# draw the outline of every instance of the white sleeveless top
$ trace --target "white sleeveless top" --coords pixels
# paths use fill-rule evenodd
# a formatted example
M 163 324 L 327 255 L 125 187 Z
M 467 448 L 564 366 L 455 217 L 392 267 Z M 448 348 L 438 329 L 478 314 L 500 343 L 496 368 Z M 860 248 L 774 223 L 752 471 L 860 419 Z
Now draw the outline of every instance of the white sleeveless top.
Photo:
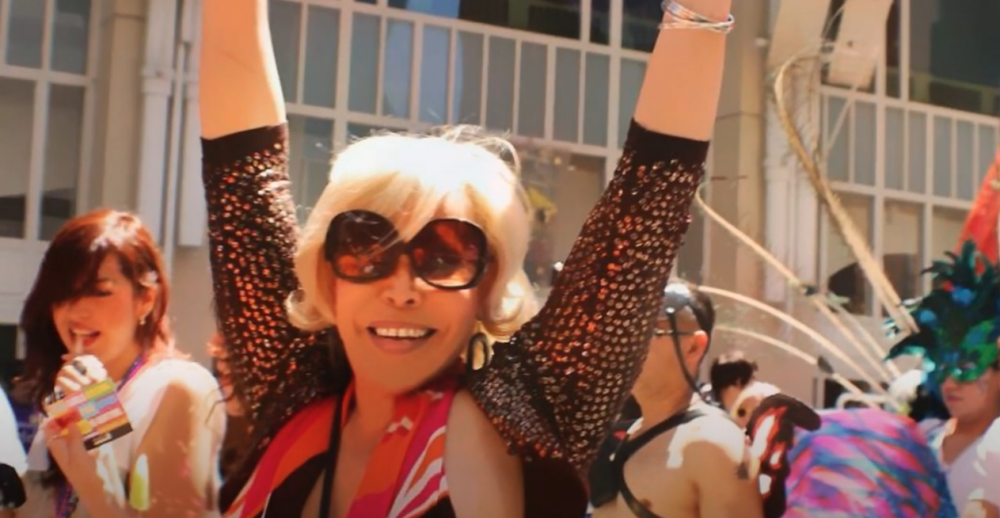
M 209 371 L 199 364 L 191 361 L 171 358 L 166 358 L 141 369 L 119 392 L 119 398 L 132 426 L 132 432 L 101 447 L 111 449 L 122 480 L 127 483 L 135 458 L 135 453 L 146 434 L 171 380 L 179 378 L 197 378 L 196 386 L 217 386 L 217 382 Z M 33 518 L 51 518 L 55 516 L 54 492 L 37 486 L 37 477 L 29 477 L 27 486 L 29 501 L 18 511 L 18 515 Z M 204 397 L 211 398 L 206 403 L 214 406 L 205 425 L 205 432 L 212 434 L 210 454 L 218 462 L 225 433 L 226 417 L 221 390 L 217 389 Z M 35 437 L 28 454 L 28 472 L 43 472 L 49 469 L 50 461 L 44 436 L 41 430 Z M 216 467 L 207 496 L 205 517 L 218 516 L 217 505 L 217 496 L 221 483 L 221 475 Z M 70 518 L 92 518 L 80 504 Z
M 949 489 L 957 510 L 961 513 L 965 505 L 972 500 L 982 500 L 1000 507 L 1000 458 L 1000 419 L 997 419 L 981 437 L 972 443 L 954 459 L 950 465 L 944 462 L 941 455 L 941 449 L 945 433 L 940 432 L 932 439 L 931 444 L 939 462 L 946 474 Z

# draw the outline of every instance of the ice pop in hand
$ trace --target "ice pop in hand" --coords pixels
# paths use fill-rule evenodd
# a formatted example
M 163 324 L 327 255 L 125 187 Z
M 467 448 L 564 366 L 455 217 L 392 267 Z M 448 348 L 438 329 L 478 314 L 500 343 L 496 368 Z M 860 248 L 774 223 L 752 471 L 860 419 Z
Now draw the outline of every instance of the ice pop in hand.
M 149 510 L 149 484 L 148 461 L 147 456 L 144 454 L 139 456 L 136 461 L 130 476 L 129 489 L 129 504 L 135 510 L 141 512 L 145 512 Z

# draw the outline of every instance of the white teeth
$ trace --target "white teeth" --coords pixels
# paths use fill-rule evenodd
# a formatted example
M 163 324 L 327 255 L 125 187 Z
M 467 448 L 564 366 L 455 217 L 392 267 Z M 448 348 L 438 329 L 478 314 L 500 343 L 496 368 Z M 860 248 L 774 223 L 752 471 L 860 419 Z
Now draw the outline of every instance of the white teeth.
M 77 330 L 73 329 L 75 330 L 71 330 L 71 333 L 78 336 L 83 336 L 83 337 L 95 335 L 99 332 L 95 331 Z
M 430 335 L 431 329 L 396 328 L 373 328 L 374 333 L 379 337 L 396 338 L 417 339 L 424 338 Z

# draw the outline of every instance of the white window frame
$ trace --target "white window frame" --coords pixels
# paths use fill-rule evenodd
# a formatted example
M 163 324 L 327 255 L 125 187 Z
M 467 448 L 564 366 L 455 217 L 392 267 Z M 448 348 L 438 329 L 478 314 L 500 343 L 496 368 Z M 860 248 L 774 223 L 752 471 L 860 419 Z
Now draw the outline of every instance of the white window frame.
M 27 241 L 39 241 L 42 197 L 43 193 L 50 89 L 53 84 L 82 87 L 84 91 L 84 106 L 81 133 L 81 153 L 77 178 L 75 206 L 78 211 L 87 205 L 94 141 L 93 128 L 96 97 L 93 86 L 95 82 L 99 49 L 96 34 L 99 29 L 100 0 L 91 0 L 88 34 L 88 50 L 86 74 L 80 75 L 51 70 L 52 37 L 56 0 L 37 0 L 45 3 L 42 46 L 42 65 L 39 69 L 8 65 L 4 56 L 0 57 L 0 77 L 33 81 L 35 85 L 33 113 L 32 140 L 28 189 L 25 206 L 25 232 L 23 238 L 0 238 L 0 240 Z M 7 49 L 8 23 L 12 1 L 0 2 L 0 48 Z
M 41 220 L 41 207 L 44 185 L 46 141 L 49 111 L 49 94 L 52 84 L 84 87 L 84 102 L 81 133 L 81 146 L 76 183 L 75 215 L 87 208 L 93 155 L 96 94 L 94 86 L 98 70 L 99 42 L 97 35 L 100 25 L 100 0 L 92 0 L 88 31 L 88 49 L 86 73 L 81 75 L 49 70 L 51 58 L 53 22 L 56 0 L 36 0 L 45 3 L 42 48 L 42 65 L 39 69 L 7 65 L 5 56 L 0 56 L 0 78 L 34 81 L 35 86 L 32 115 L 33 119 L 28 188 L 25 194 L 24 234 L 20 237 L 0 237 L 0 264 L 14 267 L 0 269 L 0 322 L 17 322 L 25 294 L 29 291 L 48 242 L 40 240 Z M 11 1 L 0 2 L 0 48 L 6 49 Z M 23 340 L 19 339 L 16 357 L 24 357 Z
M 941 255 L 942 250 L 934 250 L 931 237 L 934 208 L 947 208 L 968 211 L 973 201 L 957 198 L 957 175 L 952 175 L 952 197 L 934 195 L 934 117 L 943 117 L 952 120 L 951 168 L 955 171 L 956 135 L 958 122 L 972 123 L 974 127 L 989 126 L 996 130 L 997 142 L 993 143 L 993 150 L 1000 144 L 1000 122 L 994 117 L 935 106 L 909 100 L 911 27 L 910 22 L 911 5 L 909 0 L 900 0 L 900 98 L 893 98 L 886 95 L 886 57 L 884 51 L 879 60 L 874 93 L 852 91 L 830 86 L 822 86 L 823 109 L 827 110 L 827 98 L 836 97 L 846 100 L 848 110 L 858 101 L 872 103 L 875 108 L 875 181 L 873 186 L 860 185 L 849 180 L 854 179 L 854 160 L 848 160 L 848 182 L 830 182 L 837 192 L 865 195 L 871 198 L 872 240 L 870 244 L 874 256 L 880 260 L 884 256 L 883 237 L 886 203 L 893 201 L 907 202 L 919 205 L 922 209 L 920 241 L 920 259 L 926 263 Z M 891 108 L 899 109 L 906 113 L 920 113 L 927 117 L 924 192 L 918 193 L 886 187 L 885 153 L 886 147 L 886 111 Z M 831 272 L 827 263 L 830 230 L 830 221 L 824 216 L 820 220 L 818 264 L 819 278 L 824 288 Z M 978 192 L 982 170 L 987 164 L 979 164 L 980 146 L 976 130 L 973 145 L 973 197 Z M 907 182 L 909 154 L 908 124 L 904 124 L 904 133 L 902 137 L 904 186 Z M 881 313 L 873 293 L 869 290 L 870 317 L 881 319 Z M 848 149 L 854 145 L 853 125 L 845 123 L 842 129 L 846 134 Z M 925 277 L 922 282 L 924 291 L 930 288 L 930 279 Z
M 295 102 L 286 103 L 289 115 L 332 120 L 334 125 L 333 150 L 340 150 L 347 144 L 348 125 L 354 123 L 372 126 L 397 128 L 406 131 L 420 131 L 433 125 L 419 121 L 419 79 L 421 70 L 423 27 L 428 24 L 450 30 L 450 51 L 449 76 L 453 73 L 455 52 L 458 30 L 484 35 L 484 70 L 488 65 L 489 37 L 501 37 L 513 40 L 518 44 L 515 48 L 514 107 L 518 106 L 520 58 L 520 43 L 533 43 L 547 47 L 546 94 L 547 98 L 543 137 L 530 139 L 533 144 L 572 153 L 603 158 L 605 164 L 604 181 L 610 182 L 622 150 L 619 146 L 620 87 L 622 58 L 648 63 L 648 53 L 622 48 L 623 0 L 610 0 L 609 45 L 590 43 L 590 30 L 581 30 L 579 39 L 575 40 L 430 15 L 388 7 L 388 0 L 379 0 L 376 5 L 360 3 L 353 0 L 283 0 L 303 5 L 300 22 L 298 62 L 295 100 L 303 97 L 308 6 L 322 6 L 340 10 L 340 22 L 337 64 L 337 81 L 334 108 L 317 107 Z M 402 118 L 348 111 L 349 78 L 353 19 L 355 13 L 381 17 L 379 79 L 376 83 L 376 113 L 382 113 L 384 58 L 387 19 L 413 23 L 413 39 L 408 117 Z M 581 51 L 578 111 L 578 137 L 575 143 L 556 140 L 554 136 L 554 110 L 556 54 L 557 47 Z M 583 91 L 586 68 L 585 52 L 609 56 L 610 69 L 607 143 L 603 146 L 583 144 L 585 98 Z M 581 28 L 588 29 L 591 16 L 592 0 L 582 0 Z M 445 120 L 452 120 L 454 90 L 449 87 L 446 99 L 447 112 Z M 708 238 L 689 236 L 688 243 L 700 242 L 706 258 Z M 481 94 L 482 106 L 481 113 L 485 114 L 487 82 L 484 77 Z M 513 127 L 517 128 L 517 109 L 513 113 Z

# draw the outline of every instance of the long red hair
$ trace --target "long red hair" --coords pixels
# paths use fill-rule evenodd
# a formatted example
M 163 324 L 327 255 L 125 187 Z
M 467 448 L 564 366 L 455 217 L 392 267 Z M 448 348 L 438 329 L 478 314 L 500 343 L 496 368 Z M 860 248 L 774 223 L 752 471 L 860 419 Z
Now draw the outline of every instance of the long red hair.
M 59 230 L 46 251 L 33 286 L 24 305 L 20 321 L 26 344 L 25 376 L 37 380 L 35 399 L 40 407 L 45 396 L 53 391 L 56 375 L 63 364 L 62 356 L 69 350 L 57 332 L 53 318 L 53 308 L 58 304 L 76 299 L 91 291 L 101 265 L 107 257 L 115 257 L 124 276 L 131 281 L 137 293 L 150 289 L 157 289 L 153 309 L 137 330 L 137 338 L 144 347 L 157 353 L 171 353 L 174 343 L 166 315 L 169 297 L 169 290 L 163 259 L 151 235 L 134 214 L 106 209 L 100 209 L 71 219 Z

